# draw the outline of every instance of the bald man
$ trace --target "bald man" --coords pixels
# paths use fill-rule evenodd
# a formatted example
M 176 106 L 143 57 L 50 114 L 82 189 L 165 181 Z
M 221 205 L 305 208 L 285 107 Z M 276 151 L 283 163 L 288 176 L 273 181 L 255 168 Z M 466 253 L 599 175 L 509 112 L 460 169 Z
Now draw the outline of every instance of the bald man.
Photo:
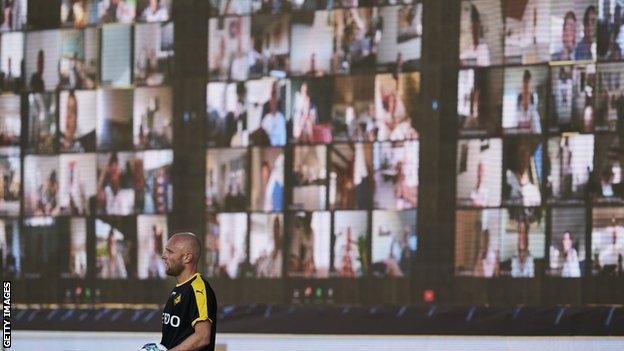
M 177 278 L 177 284 L 172 291 L 164 308 L 162 320 L 162 335 L 161 344 L 171 351 L 191 350 L 204 351 L 214 351 L 215 347 L 216 321 L 217 301 L 214 293 L 208 282 L 202 277 L 197 268 L 200 257 L 201 244 L 198 238 L 192 233 L 177 233 L 170 238 L 163 253 L 162 258 L 166 267 L 166 274 Z

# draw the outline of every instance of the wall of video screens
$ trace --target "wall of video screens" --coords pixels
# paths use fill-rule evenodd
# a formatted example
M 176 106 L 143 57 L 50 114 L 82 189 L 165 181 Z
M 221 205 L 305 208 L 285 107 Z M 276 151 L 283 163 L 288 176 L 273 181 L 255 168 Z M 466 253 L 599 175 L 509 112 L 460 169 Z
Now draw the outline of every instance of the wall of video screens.
M 61 0 L 57 29 L 26 30 L 26 0 L 4 0 L 0 39 L 0 160 L 2 176 L 0 180 L 0 248 L 4 278 L 58 278 L 145 279 L 165 276 L 160 254 L 167 238 L 168 216 L 172 211 L 173 115 L 173 94 L 171 84 L 173 69 L 173 24 L 170 17 L 172 1 Z
M 621 27 L 624 22 L 624 2 L 619 0 L 533 0 L 521 1 L 473 0 L 462 2 L 458 99 L 458 129 L 456 194 L 455 275 L 489 278 L 507 276 L 517 278 L 547 275 L 555 277 L 578 278 L 586 275 L 611 276 L 623 274 L 624 238 L 624 194 L 622 186 L 624 147 L 624 97 L 620 79 L 624 69 Z
M 417 251 L 417 214 L 419 151 L 419 127 L 416 122 L 417 106 L 421 86 L 419 69 L 422 34 L 422 4 L 415 1 L 217 1 L 208 22 L 208 51 L 206 185 L 205 197 L 207 214 L 205 271 L 212 277 L 309 278 L 382 276 L 409 277 Z

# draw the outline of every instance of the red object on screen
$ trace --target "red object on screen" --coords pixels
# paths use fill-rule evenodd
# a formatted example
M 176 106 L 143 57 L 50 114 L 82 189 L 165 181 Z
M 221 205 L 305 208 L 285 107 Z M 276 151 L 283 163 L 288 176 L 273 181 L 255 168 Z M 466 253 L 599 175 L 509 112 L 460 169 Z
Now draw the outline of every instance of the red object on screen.
M 434 302 L 435 298 L 435 295 L 434 290 L 430 289 L 428 289 L 423 291 L 423 301 L 429 303 Z

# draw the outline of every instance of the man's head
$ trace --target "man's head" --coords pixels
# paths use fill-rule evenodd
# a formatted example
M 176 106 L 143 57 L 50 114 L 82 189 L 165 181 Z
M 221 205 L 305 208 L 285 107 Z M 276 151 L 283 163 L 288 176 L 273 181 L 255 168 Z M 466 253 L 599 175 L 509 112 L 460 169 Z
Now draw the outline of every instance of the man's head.
M 199 239 L 193 234 L 189 232 L 181 232 L 173 235 L 168 241 L 163 252 L 162 257 L 166 267 L 166 275 L 178 277 L 184 270 L 188 269 L 196 271 L 200 256 L 200 249 L 201 245 Z
M 576 46 L 577 28 L 577 22 L 575 14 L 573 11 L 570 11 L 565 14 L 563 28 L 562 39 L 564 50 L 569 53 L 574 51 Z
M 591 43 L 595 42 L 596 27 L 597 13 L 595 6 L 592 5 L 586 8 L 583 19 L 584 33 L 584 40 Z

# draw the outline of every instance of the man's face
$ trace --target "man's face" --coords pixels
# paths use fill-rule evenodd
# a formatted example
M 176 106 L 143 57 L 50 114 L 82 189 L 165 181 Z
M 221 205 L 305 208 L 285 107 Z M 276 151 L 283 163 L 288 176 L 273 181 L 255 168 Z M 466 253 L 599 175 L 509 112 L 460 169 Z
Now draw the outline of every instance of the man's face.
M 166 274 L 170 276 L 177 276 L 181 274 L 184 269 L 184 264 L 183 260 L 184 254 L 180 248 L 176 246 L 173 238 L 168 241 L 164 251 L 161 257 L 163 259 L 166 269 Z
M 569 52 L 571 52 L 575 49 L 576 43 L 576 36 L 577 32 L 576 25 L 576 21 L 570 18 L 568 18 L 565 22 L 564 26 L 563 31 L 562 39 L 564 48 Z
M 595 40 L 596 24 L 596 15 L 595 11 L 591 11 L 588 13 L 588 17 L 587 22 L 584 27 L 584 33 L 586 40 L 590 39 L 589 40 L 592 42 L 596 41 Z

